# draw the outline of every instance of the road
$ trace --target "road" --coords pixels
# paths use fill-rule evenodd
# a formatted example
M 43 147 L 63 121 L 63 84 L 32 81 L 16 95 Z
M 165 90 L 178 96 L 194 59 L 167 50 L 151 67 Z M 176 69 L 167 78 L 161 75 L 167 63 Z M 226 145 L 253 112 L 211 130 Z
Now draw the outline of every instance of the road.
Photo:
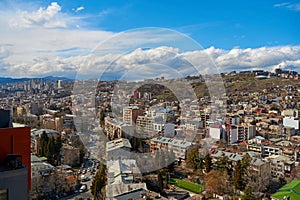
M 93 181 L 93 177 L 96 173 L 97 167 L 97 162 L 96 160 L 87 158 L 85 161 L 78 174 L 78 179 L 81 180 L 81 184 L 85 184 L 87 187 L 87 189 L 83 192 L 79 192 L 79 190 L 78 189 L 78 193 L 65 198 L 62 200 L 80 200 L 93 199 L 93 196 L 91 192 L 91 185 Z M 82 180 L 82 178 L 85 179 L 87 176 L 89 180 L 88 181 L 84 180 Z

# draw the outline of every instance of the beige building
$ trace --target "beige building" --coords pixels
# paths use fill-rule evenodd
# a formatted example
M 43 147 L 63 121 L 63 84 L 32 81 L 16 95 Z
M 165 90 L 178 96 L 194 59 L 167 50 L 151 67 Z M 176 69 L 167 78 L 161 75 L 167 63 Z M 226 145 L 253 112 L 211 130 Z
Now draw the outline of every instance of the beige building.
M 138 116 L 143 115 L 144 111 L 140 109 L 138 108 L 140 107 L 134 106 L 127 106 L 129 107 L 124 107 L 123 110 L 123 122 L 128 124 L 130 125 L 134 125 L 136 122 Z
M 293 168 L 295 167 L 295 162 L 293 161 L 288 157 L 281 155 L 272 155 L 266 158 L 270 163 L 271 167 L 271 174 L 274 178 L 278 178 L 283 177 L 281 178 L 289 177 Z
M 238 141 L 240 142 L 247 141 L 250 139 L 254 138 L 256 134 L 256 128 L 254 125 L 242 124 L 241 124 L 236 126 L 237 130 Z
M 126 123 L 119 121 L 115 119 L 109 118 L 105 118 L 105 128 L 104 128 L 106 132 L 107 137 L 108 137 L 111 139 L 121 138 L 127 136 L 133 135 L 134 131 L 133 126 L 130 125 Z
M 136 122 L 136 130 L 138 134 L 142 134 L 142 137 L 148 137 L 153 135 L 155 131 L 154 130 L 154 118 L 146 116 L 138 116 Z

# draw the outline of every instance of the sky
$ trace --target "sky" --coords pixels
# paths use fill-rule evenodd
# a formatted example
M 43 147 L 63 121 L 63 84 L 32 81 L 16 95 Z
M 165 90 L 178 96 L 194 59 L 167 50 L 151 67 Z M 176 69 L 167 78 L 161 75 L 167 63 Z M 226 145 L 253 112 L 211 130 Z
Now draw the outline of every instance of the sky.
M 199 73 L 208 73 L 212 71 L 227 72 L 234 70 L 264 69 L 271 71 L 278 67 L 300 71 L 300 1 L 285 1 L 275 0 L 263 1 L 255 0 L 251 1 L 241 0 L 182 1 L 176 0 L 153 1 L 139 0 L 126 1 L 122 0 L 107 1 L 97 0 L 78 0 L 74 1 L 66 0 L 33 0 L 29 1 L 13 0 L 1 0 L 0 5 L 0 76 L 9 77 L 41 77 L 50 75 L 72 77 L 79 75 L 86 78 L 95 76 L 100 77 L 104 74 L 110 78 L 133 77 L 154 77 L 160 75 L 168 77 L 183 76 Z

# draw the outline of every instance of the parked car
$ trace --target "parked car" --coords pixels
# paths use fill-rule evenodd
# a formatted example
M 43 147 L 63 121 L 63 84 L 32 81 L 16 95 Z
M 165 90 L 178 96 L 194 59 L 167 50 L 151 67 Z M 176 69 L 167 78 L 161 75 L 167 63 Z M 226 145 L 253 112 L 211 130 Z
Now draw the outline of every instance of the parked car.
M 81 186 L 79 190 L 80 194 L 81 193 L 85 192 L 87 188 L 85 184 Z

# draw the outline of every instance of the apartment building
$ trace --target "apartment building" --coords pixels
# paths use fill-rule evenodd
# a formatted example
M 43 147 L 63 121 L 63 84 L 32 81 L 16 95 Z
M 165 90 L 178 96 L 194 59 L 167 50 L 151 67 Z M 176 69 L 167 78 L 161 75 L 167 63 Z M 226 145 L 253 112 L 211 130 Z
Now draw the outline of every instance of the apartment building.
M 256 129 L 255 125 L 241 124 L 236 126 L 237 130 L 238 138 L 238 142 L 242 142 L 247 141 L 252 138 L 255 137 L 256 133 Z
M 268 157 L 265 158 L 270 162 L 271 168 L 271 175 L 275 178 L 279 178 L 279 177 L 283 178 L 288 177 L 290 176 L 291 172 L 295 166 L 295 162 L 290 159 L 291 158 L 281 155 L 272 155 Z
M 130 125 L 134 125 L 136 122 L 138 116 L 143 115 L 144 111 L 142 110 L 137 106 L 128 106 L 123 108 L 123 122 L 128 124 Z
M 185 159 L 186 157 L 186 153 L 189 147 L 193 145 L 193 143 L 191 142 L 186 141 L 178 139 L 163 137 L 159 137 L 155 138 L 152 138 L 150 141 L 150 151 L 153 153 L 158 150 L 160 150 L 164 149 L 169 151 L 173 151 L 173 152 L 177 158 Z
M 112 138 L 110 139 L 115 139 L 124 137 L 128 136 L 133 135 L 134 130 L 132 126 L 128 124 L 117 120 L 112 118 L 105 118 L 105 126 L 104 128 L 106 132 L 107 137 Z
M 155 133 L 154 128 L 155 119 L 153 117 L 145 116 L 138 116 L 136 122 L 136 129 L 137 133 L 141 135 L 141 137 L 147 137 L 151 136 Z

